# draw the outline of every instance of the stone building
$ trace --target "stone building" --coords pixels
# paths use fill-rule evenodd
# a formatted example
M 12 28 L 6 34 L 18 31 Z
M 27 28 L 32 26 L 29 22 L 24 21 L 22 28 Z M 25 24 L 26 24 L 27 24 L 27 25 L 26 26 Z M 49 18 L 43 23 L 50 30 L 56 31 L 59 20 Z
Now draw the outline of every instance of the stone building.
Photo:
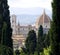
M 13 30 L 12 34 L 14 35 L 12 35 L 13 43 L 14 50 L 17 48 L 19 48 L 25 45 L 23 44 L 25 41 L 29 31 L 31 30 L 35 30 L 37 34 L 39 26 L 42 25 L 43 26 L 43 30 L 44 34 L 46 33 L 47 34 L 50 28 L 50 21 L 51 21 L 49 16 L 45 13 L 45 9 L 43 13 L 39 18 L 37 18 L 35 25 L 36 26 L 29 25 L 25 26 L 21 26 L 19 22 L 18 23 L 17 25 L 16 22 L 16 15 L 12 15 L 11 18 L 11 26 Z

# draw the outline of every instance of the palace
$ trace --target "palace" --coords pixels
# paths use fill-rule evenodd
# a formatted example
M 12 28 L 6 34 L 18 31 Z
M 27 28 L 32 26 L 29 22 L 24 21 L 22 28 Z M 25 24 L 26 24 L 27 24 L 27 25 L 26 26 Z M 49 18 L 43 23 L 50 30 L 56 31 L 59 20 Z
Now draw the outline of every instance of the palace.
M 50 18 L 45 12 L 45 9 L 43 13 L 38 19 L 37 17 L 37 19 L 34 26 L 30 25 L 24 26 L 26 25 L 23 26 L 22 27 L 18 21 L 18 24 L 16 24 L 16 15 L 12 15 L 11 18 L 11 26 L 13 30 L 12 35 L 13 42 L 13 46 L 14 50 L 18 48 L 20 48 L 24 46 L 24 43 L 28 34 L 29 31 L 32 30 L 36 31 L 36 35 L 38 33 L 38 29 L 41 24 L 43 27 L 43 32 L 44 34 L 48 34 L 48 32 L 50 28 L 50 23 L 51 19 Z

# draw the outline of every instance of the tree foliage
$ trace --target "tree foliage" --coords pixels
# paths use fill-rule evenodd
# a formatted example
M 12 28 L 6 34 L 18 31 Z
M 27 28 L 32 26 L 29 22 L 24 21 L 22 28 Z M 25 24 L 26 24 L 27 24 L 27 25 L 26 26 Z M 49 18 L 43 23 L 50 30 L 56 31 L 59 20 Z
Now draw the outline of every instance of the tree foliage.
M 43 28 L 41 24 L 38 30 L 38 36 L 37 43 L 37 47 L 38 55 L 39 55 L 42 50 L 43 52 Z
M 28 36 L 25 42 L 25 45 L 27 50 L 29 54 L 32 53 L 34 53 L 36 46 L 37 40 L 36 42 L 37 38 L 36 40 L 36 34 L 34 30 L 30 30 L 32 31 L 29 31 Z
M 3 22 L 3 9 L 2 4 L 2 0 L 0 0 L 0 45 L 1 43 L 2 32 Z
M 9 41 L 5 44 L 12 48 L 12 38 L 11 38 L 12 36 L 12 32 L 10 20 L 10 16 L 9 7 L 7 3 L 7 0 L 3 0 L 4 2 L 3 1 L 4 5 L 4 13 L 3 18 L 4 16 L 4 21 L 6 22 L 7 26 L 7 33 L 6 31 L 7 35 L 6 34 L 7 37 L 7 41 Z
M 10 51 L 12 51 L 12 49 L 11 48 L 4 45 L 0 45 L 0 55 L 9 55 Z
M 44 44 L 45 49 L 46 48 L 50 46 L 50 32 L 47 33 L 49 34 L 45 34 L 44 37 L 44 43 L 43 41 Z
M 52 17 L 52 21 L 53 19 L 51 26 L 50 34 L 51 40 L 50 39 L 51 43 L 51 55 L 60 55 L 60 0 L 53 0 L 52 5 L 52 14 L 53 12 Z
M 8 47 L 9 49 L 10 47 L 12 51 L 9 52 L 9 55 L 13 55 L 13 49 L 12 40 L 11 35 L 12 37 L 12 31 L 10 21 L 10 16 L 9 7 L 7 1 L 8 0 L 0 0 L 0 44 Z M 6 54 L 6 53 L 5 52 L 5 54 Z

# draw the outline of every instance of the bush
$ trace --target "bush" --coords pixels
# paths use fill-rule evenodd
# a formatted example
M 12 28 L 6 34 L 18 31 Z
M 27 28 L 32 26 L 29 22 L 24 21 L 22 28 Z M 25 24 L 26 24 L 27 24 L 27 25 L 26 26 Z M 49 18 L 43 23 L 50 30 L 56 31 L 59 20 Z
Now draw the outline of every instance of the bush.
M 51 46 L 47 47 L 49 48 L 44 48 L 43 52 L 40 53 L 40 55 L 50 55 L 51 50 Z
M 11 48 L 8 47 L 3 45 L 0 45 L 0 55 L 10 55 L 8 54 L 12 51 Z
M 38 52 L 36 51 L 35 50 L 34 55 L 38 55 Z

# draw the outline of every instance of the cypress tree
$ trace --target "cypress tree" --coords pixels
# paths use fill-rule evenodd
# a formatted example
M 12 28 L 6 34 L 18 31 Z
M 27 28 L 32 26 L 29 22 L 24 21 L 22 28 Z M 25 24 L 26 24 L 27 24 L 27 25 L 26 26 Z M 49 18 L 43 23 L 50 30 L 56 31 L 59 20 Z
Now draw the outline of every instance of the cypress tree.
M 32 53 L 33 55 L 36 48 L 36 46 L 37 40 L 36 42 L 37 38 L 36 40 L 36 34 L 34 30 L 30 30 L 32 31 L 29 31 L 28 36 L 25 42 L 25 45 L 28 52 L 28 55 L 29 55 Z
M 1 43 L 2 32 L 3 22 L 3 9 L 2 4 L 2 0 L 0 0 L 0 45 Z
M 60 55 L 60 0 L 53 0 L 52 5 L 52 13 L 53 11 L 52 17 L 52 21 L 53 19 L 51 26 L 51 31 L 50 29 L 51 33 L 50 35 L 51 37 L 51 55 Z
M 44 35 L 44 43 L 43 41 L 44 44 L 45 49 L 46 48 L 50 46 L 50 33 L 48 31 L 48 34 Z
M 7 39 L 5 39 L 9 42 L 6 42 L 6 44 L 7 46 L 12 47 L 12 39 L 11 40 L 12 32 L 10 20 L 10 16 L 9 7 L 7 3 L 7 0 L 3 0 L 3 19 L 5 20 L 2 20 L 6 23 L 7 27 L 6 26 L 7 30 L 6 31 L 7 35 L 6 33 Z M 10 46 L 10 45 L 11 45 L 11 46 Z
M 1 43 L 3 45 L 5 45 L 6 40 L 6 36 L 7 32 L 6 34 L 7 26 L 5 22 L 3 22 L 2 32 Z
M 3 25 L 3 43 L 2 44 L 10 48 L 11 48 L 9 55 L 13 55 L 13 50 L 12 37 L 12 32 L 10 20 L 10 16 L 8 15 L 10 15 L 9 8 L 7 1 L 8 0 L 2 0 L 3 6 L 3 22 L 4 20 Z M 4 29 L 4 27 L 5 27 L 5 28 Z M 11 52 L 11 50 L 12 50 L 12 51 Z
M 37 47 L 38 55 L 40 55 L 40 52 L 44 51 L 43 50 L 43 28 L 41 24 L 38 30 L 38 37 L 37 41 L 38 39 L 37 43 Z
M 5 46 L 6 47 L 2 48 L 3 52 L 1 53 L 0 54 L 5 55 L 3 54 L 5 51 L 8 52 L 6 50 L 9 50 L 9 53 L 7 55 L 10 54 L 8 55 L 13 55 L 13 49 L 12 40 L 11 35 L 12 37 L 12 31 L 10 22 L 10 18 L 9 14 L 10 16 L 9 11 L 9 7 L 7 3 L 7 0 L 0 0 L 0 44 L 1 46 Z M 0 46 L 0 48 L 1 48 L 1 47 Z M 7 46 L 7 49 L 6 48 Z M 3 51 L 3 49 L 4 49 L 4 50 Z M 6 55 L 6 52 L 5 54 Z

